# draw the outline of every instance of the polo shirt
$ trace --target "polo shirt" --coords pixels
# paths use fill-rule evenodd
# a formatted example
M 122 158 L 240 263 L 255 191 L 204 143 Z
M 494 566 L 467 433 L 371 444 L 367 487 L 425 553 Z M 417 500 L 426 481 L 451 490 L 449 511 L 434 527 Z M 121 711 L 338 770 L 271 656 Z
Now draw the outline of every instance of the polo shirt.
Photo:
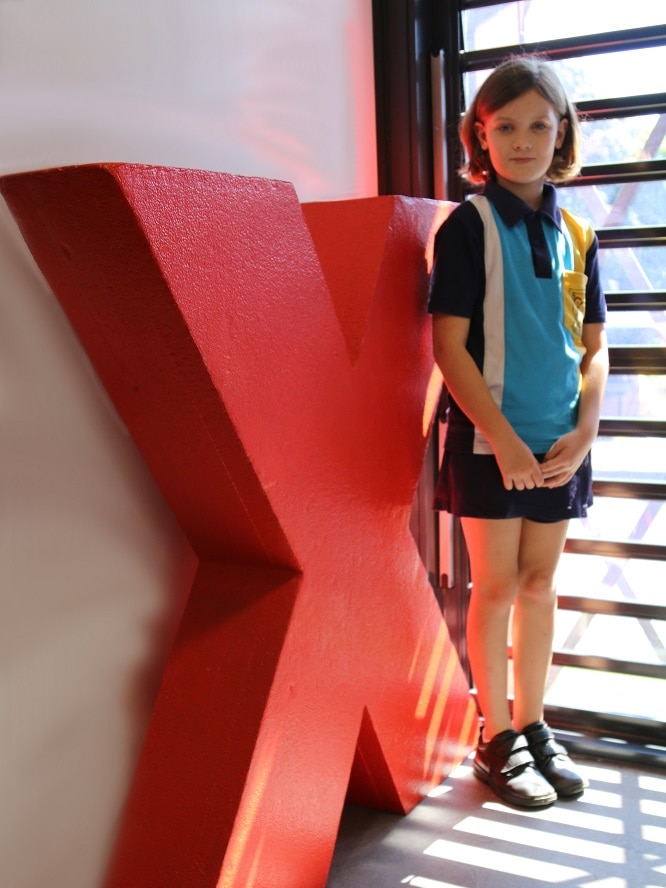
M 443 313 L 471 319 L 467 346 L 494 399 L 515 430 L 535 454 L 548 452 L 553 443 L 576 426 L 580 386 L 580 365 L 584 351 L 581 338 L 583 324 L 605 322 L 606 306 L 599 278 L 597 238 L 588 222 L 558 207 L 556 187 L 545 184 L 542 206 L 537 212 L 511 192 L 491 180 L 482 195 L 458 205 L 437 233 L 428 308 L 431 313 Z M 451 450 L 488 454 L 493 450 L 449 395 L 448 425 L 445 446 Z

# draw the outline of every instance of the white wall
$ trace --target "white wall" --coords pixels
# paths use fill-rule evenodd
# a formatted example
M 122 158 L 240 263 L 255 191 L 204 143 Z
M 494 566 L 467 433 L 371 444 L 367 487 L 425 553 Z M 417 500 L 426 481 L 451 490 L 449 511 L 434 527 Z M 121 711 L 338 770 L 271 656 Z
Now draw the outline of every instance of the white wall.
M 294 183 L 302 201 L 376 194 L 371 17 L 371 0 L 141 0 L 0 0 L 0 172 L 94 161 L 126 161 L 201 168 L 286 179 Z
M 130 781 L 166 653 L 194 568 L 194 558 L 138 455 L 2 203 L 0 211 L 0 879 L 3 888 L 96 888 L 100 883 L 115 824 Z M 376 193 L 371 17 L 370 0 L 0 0 L 0 173 L 96 161 L 121 161 L 204 168 L 291 180 L 303 200 L 367 196 Z

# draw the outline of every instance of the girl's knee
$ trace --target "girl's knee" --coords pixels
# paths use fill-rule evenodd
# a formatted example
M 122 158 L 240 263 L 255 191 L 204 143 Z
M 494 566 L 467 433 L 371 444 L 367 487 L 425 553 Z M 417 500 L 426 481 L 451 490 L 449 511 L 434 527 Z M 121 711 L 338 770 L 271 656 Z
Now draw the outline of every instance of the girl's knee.
M 489 577 L 477 583 L 472 581 L 472 595 L 477 601 L 485 606 L 510 608 L 517 596 L 519 588 L 518 576 L 509 577 Z
M 520 590 L 519 594 L 521 598 L 528 598 L 535 601 L 542 601 L 545 603 L 553 603 L 556 597 L 555 578 L 552 572 L 546 571 L 533 570 L 521 574 L 519 586 Z

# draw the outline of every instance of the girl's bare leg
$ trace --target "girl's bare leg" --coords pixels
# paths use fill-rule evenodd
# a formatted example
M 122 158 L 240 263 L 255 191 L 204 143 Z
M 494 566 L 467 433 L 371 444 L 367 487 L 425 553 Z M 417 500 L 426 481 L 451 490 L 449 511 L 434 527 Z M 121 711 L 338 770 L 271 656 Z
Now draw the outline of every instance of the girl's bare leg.
M 484 718 L 484 740 L 489 740 L 497 734 L 513 727 L 509 708 L 507 679 L 508 666 L 507 653 L 509 624 L 512 606 L 519 590 L 519 556 L 522 533 L 522 519 L 497 520 L 470 518 L 462 518 L 461 522 L 469 555 L 472 579 L 472 590 L 467 620 L 467 642 L 471 668 L 478 697 L 479 706 Z
M 587 783 L 543 720 L 543 701 L 548 670 L 551 662 L 556 598 L 554 576 L 566 536 L 567 522 L 541 524 L 521 519 L 493 520 L 463 518 L 462 523 L 469 554 L 473 586 L 468 615 L 468 650 L 480 708 L 484 718 L 484 731 L 473 762 L 475 776 L 491 786 L 502 800 L 519 806 L 539 807 L 551 804 L 558 797 L 580 795 Z M 514 670 L 514 705 L 512 718 L 508 701 L 507 658 L 508 632 L 513 607 L 512 633 Z
M 512 625 L 512 638 L 514 673 L 514 705 L 513 720 L 516 730 L 521 731 L 528 725 L 543 719 L 543 701 L 548 672 L 551 662 L 556 604 L 555 575 L 566 537 L 568 521 L 547 524 L 523 520 L 518 562 L 518 592 L 514 606 Z

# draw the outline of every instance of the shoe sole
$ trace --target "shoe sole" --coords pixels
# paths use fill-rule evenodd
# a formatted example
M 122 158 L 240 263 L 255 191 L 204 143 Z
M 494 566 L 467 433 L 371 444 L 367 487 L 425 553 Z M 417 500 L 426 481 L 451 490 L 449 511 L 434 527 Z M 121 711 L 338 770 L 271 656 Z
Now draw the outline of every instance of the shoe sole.
M 476 778 L 490 787 L 501 800 L 516 807 L 533 808 L 546 807 L 551 805 L 558 799 L 558 794 L 554 791 L 546 795 L 528 798 L 514 794 L 505 787 L 497 786 L 492 780 L 491 773 L 475 760 L 473 762 L 473 773 Z
M 586 781 L 574 788 L 570 789 L 566 791 L 561 791 L 557 792 L 558 797 L 564 799 L 577 797 L 583 794 L 586 789 L 589 788 L 589 783 Z

